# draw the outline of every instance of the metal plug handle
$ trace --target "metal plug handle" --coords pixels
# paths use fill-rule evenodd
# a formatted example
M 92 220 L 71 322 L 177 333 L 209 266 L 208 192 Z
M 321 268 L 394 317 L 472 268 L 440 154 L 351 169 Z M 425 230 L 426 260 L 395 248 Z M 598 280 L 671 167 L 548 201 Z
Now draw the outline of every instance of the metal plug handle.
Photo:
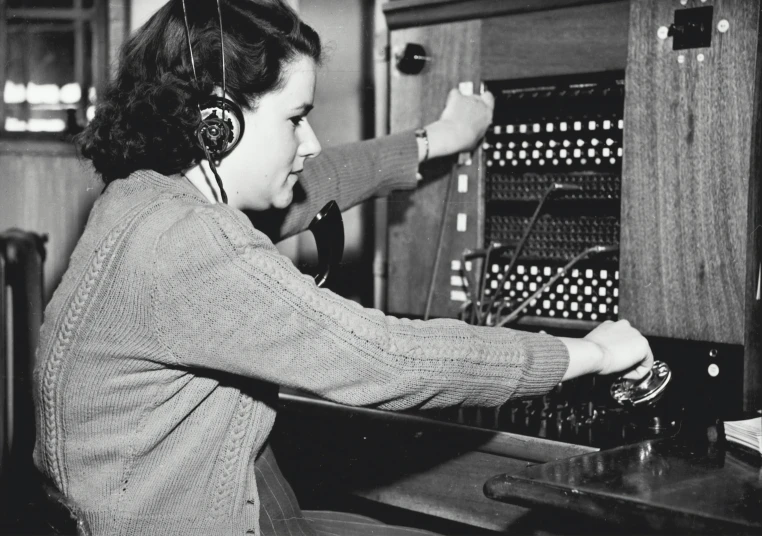
M 621 378 L 614 382 L 610 388 L 610 392 L 615 401 L 621 405 L 634 406 L 644 405 L 646 406 L 653 405 L 661 396 L 664 392 L 672 377 L 672 372 L 668 365 L 661 361 L 655 361 L 650 371 L 642 379 L 636 380 L 632 380 Z

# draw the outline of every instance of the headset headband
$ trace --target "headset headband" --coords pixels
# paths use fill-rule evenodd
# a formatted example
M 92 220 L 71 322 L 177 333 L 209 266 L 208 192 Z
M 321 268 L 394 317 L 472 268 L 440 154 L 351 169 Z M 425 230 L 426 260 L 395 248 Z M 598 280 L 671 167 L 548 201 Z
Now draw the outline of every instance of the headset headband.
M 242 113 L 237 105 L 226 98 L 226 74 L 224 48 L 224 36 L 220 0 L 216 0 L 220 34 L 220 45 L 222 88 L 222 97 L 217 97 L 210 99 L 210 104 L 205 103 L 204 109 L 198 104 L 201 120 L 196 131 L 196 135 L 217 182 L 223 203 L 227 203 L 227 196 L 216 168 L 215 157 L 221 158 L 223 154 L 232 150 L 240 139 L 244 125 Z M 185 0 L 181 0 L 186 37 L 189 51 L 193 76 L 198 87 L 199 83 L 195 65 Z M 217 118 L 215 114 L 203 115 L 208 108 L 221 109 L 221 118 Z M 228 140 L 228 132 L 235 132 L 235 127 L 239 127 L 237 139 Z M 228 120 L 225 115 L 230 111 L 235 118 L 235 122 Z

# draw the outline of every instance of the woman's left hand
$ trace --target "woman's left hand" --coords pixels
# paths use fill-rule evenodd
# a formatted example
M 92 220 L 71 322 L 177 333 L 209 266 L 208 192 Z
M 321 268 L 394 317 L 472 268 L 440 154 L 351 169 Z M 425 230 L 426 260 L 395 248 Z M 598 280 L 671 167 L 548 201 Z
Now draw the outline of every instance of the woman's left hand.
M 492 121 L 494 106 L 494 97 L 489 91 L 479 95 L 462 95 L 458 89 L 452 89 L 448 95 L 446 105 L 439 119 L 425 127 L 429 141 L 429 159 L 471 150 L 476 146 L 483 137 Z

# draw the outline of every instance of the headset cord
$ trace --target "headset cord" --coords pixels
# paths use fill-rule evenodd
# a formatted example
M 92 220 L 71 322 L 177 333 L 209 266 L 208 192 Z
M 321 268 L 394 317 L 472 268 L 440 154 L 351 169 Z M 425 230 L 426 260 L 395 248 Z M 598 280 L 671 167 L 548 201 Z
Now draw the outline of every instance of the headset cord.
M 215 178 L 220 192 L 220 196 L 223 203 L 226 204 L 228 203 L 228 199 L 222 183 L 221 177 L 217 171 L 216 166 L 212 157 L 209 151 L 204 142 L 202 134 L 200 130 L 197 134 L 199 143 L 203 149 L 207 160 Z

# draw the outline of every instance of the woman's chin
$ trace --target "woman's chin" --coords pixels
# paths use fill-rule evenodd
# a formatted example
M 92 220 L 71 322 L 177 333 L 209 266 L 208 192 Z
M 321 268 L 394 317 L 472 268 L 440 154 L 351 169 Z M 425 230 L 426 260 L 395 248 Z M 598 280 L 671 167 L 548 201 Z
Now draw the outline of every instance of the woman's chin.
M 293 190 L 289 190 L 283 193 L 273 200 L 272 206 L 279 209 L 285 209 L 290 205 L 293 200 Z

